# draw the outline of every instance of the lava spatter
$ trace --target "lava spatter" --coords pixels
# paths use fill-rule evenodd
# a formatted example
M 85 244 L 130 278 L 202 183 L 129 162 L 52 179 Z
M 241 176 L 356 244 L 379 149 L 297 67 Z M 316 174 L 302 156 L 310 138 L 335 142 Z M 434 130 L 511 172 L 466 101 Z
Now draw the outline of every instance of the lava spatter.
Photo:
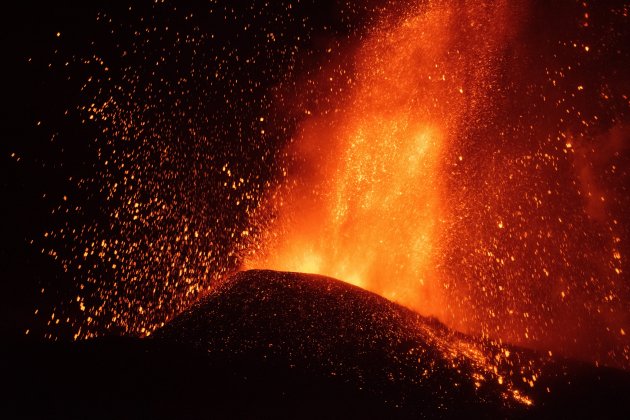
M 52 127 L 51 142 L 65 149 L 76 149 L 77 167 L 66 168 L 68 186 L 52 210 L 54 221 L 41 240 L 42 251 L 58 261 L 64 272 L 59 282 L 42 288 L 47 301 L 59 300 L 52 308 L 38 309 L 36 315 L 48 325 L 47 338 L 68 337 L 83 339 L 106 334 L 148 335 L 171 316 L 181 311 L 212 286 L 214 280 L 238 269 L 243 249 L 258 229 L 251 219 L 265 190 L 282 176 L 282 169 L 275 161 L 277 145 L 283 143 L 292 125 L 291 118 L 277 113 L 273 91 L 291 78 L 292 68 L 300 64 L 295 55 L 309 47 L 309 41 L 319 24 L 311 18 L 310 4 L 278 16 L 278 10 L 290 10 L 288 3 L 231 6 L 228 2 L 212 2 L 206 7 L 156 2 L 149 4 L 97 8 L 89 33 L 72 34 L 73 27 L 52 34 L 56 48 L 47 69 L 62 79 L 74 80 L 75 94 L 58 100 L 69 105 L 63 114 L 70 129 L 60 123 Z M 288 33 L 303 33 L 296 39 Z
M 548 7 L 535 3 L 467 2 L 429 1 L 389 13 L 360 41 L 349 56 L 324 70 L 317 83 L 331 87 L 317 91 L 319 108 L 309 109 L 288 149 L 290 186 L 285 193 L 274 191 L 269 200 L 278 215 L 260 246 L 246 262 L 246 267 L 266 267 L 323 274 L 338 277 L 440 319 L 452 327 L 490 338 L 619 366 L 628 366 L 630 343 L 622 331 L 627 330 L 630 289 L 624 276 L 628 221 L 623 209 L 628 203 L 628 110 L 627 82 L 622 73 L 630 58 L 622 40 L 629 34 L 621 28 L 627 17 L 622 6 L 599 7 L 594 11 L 587 3 Z M 564 23 L 549 25 L 548 20 L 561 16 Z M 608 41 L 596 43 L 598 35 Z

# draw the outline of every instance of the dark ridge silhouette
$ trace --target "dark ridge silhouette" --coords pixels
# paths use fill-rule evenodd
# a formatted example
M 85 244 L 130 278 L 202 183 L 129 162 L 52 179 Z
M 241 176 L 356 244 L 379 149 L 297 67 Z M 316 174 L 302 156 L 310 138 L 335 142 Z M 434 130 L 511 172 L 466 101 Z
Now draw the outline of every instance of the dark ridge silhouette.
M 156 334 L 155 338 L 181 343 L 238 364 L 240 359 L 251 355 L 296 369 L 319 378 L 337 378 L 395 410 L 447 415 L 468 413 L 480 409 L 484 412 L 501 407 L 502 398 L 496 389 L 486 389 L 479 393 L 475 391 L 474 381 L 471 377 L 472 367 L 460 360 L 456 369 L 452 367 L 453 361 L 444 357 L 440 348 L 462 335 L 453 333 L 436 320 L 422 317 L 411 311 L 363 289 L 324 276 L 254 270 L 236 274 Z
M 148 339 L 108 338 L 76 343 L 14 343 L 3 351 L 4 400 L 1 411 L 2 418 L 559 418 L 623 418 L 630 389 L 629 373 L 548 357 L 530 351 L 509 347 L 509 362 L 496 356 L 508 349 L 451 331 L 435 319 L 427 318 L 365 290 L 323 276 L 267 271 L 247 271 L 232 276 Z M 539 376 L 533 388 L 522 380 L 522 370 L 534 365 Z M 514 390 L 534 401 L 531 407 L 514 398 Z M 480 362 L 495 360 L 497 364 L 487 366 Z

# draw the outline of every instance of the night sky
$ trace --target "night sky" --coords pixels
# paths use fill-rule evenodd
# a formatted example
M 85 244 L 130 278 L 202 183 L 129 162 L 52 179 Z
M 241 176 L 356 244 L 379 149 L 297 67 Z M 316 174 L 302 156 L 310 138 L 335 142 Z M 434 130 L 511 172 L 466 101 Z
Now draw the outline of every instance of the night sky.
M 349 16 L 363 13 L 343 6 L 310 2 L 288 9 L 285 3 L 234 5 L 230 2 L 198 2 L 185 6 L 149 2 L 87 5 L 69 2 L 59 6 L 24 5 L 13 15 L 6 14 L 2 38 L 5 61 L 2 158 L 3 218 L 2 265 L 3 289 L 2 329 L 21 336 L 29 328 L 32 334 L 71 337 L 77 329 L 46 324 L 55 307 L 64 307 L 57 317 L 86 321 L 78 305 L 66 305 L 80 294 L 86 296 L 88 307 L 98 306 L 110 293 L 132 294 L 134 310 L 143 303 L 149 314 L 158 301 L 165 306 L 150 325 L 194 299 L 199 290 L 209 285 L 211 277 L 238 267 L 238 235 L 249 226 L 247 212 L 257 205 L 263 188 L 281 175 L 275 162 L 298 117 L 284 114 L 283 105 L 274 102 L 275 91 L 287 88 L 325 56 L 327 46 L 357 30 L 356 16 L 350 26 Z M 77 256 L 83 256 L 85 243 L 119 241 L 121 255 L 84 263 L 82 269 L 75 266 Z M 142 222 L 132 225 L 136 201 L 145 205 L 139 212 Z M 196 244 L 175 240 L 188 229 Z M 130 270 L 124 274 L 113 269 L 117 262 Z M 248 183 L 236 191 L 231 188 L 232 181 Z M 99 320 L 99 329 L 109 330 L 110 321 Z M 184 277 L 179 271 L 184 261 L 189 269 Z M 111 327 L 112 332 L 127 331 L 127 327 Z M 146 323 L 129 328 L 135 333 Z

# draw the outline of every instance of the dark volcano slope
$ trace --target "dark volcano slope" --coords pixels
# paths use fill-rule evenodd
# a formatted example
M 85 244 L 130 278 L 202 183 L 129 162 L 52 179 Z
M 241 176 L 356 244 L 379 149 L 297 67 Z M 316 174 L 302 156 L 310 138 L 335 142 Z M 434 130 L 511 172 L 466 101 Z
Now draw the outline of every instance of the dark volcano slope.
M 178 343 L 207 354 L 208 358 L 235 369 L 243 365 L 244 378 L 251 374 L 251 366 L 277 366 L 286 377 L 300 378 L 298 383 L 283 383 L 285 376 L 277 376 L 272 368 L 270 377 L 258 376 L 269 393 L 265 399 L 271 412 L 283 406 L 293 416 L 318 413 L 313 417 L 331 417 L 470 418 L 554 418 L 568 416 L 575 418 L 614 417 L 626 411 L 624 397 L 630 390 L 630 377 L 627 373 L 548 357 L 524 349 L 498 347 L 452 331 L 436 320 L 427 318 L 372 293 L 337 280 L 321 276 L 269 271 L 247 271 L 235 275 L 155 334 L 155 339 Z M 537 382 L 533 388 L 523 381 L 523 376 L 536 374 Z M 514 398 L 515 394 L 532 398 L 534 404 L 530 407 Z M 341 397 L 336 393 L 341 389 L 352 397 Z M 510 353 L 509 361 L 504 357 L 507 349 Z M 333 382 L 337 388 L 329 388 Z
M 254 357 L 261 362 L 288 367 L 301 377 L 322 381 L 334 379 L 350 386 L 368 400 L 379 401 L 385 409 L 398 414 L 423 414 L 429 417 L 454 417 L 497 413 L 503 410 L 503 400 L 498 389 L 489 386 L 477 392 L 472 376 L 473 370 L 467 361 L 443 357 L 444 348 L 456 335 L 435 320 L 422 317 L 377 295 L 337 280 L 320 276 L 269 271 L 248 271 L 236 275 L 155 334 L 155 339 L 181 343 L 208 353 L 210 359 L 221 359 L 230 365 L 249 364 Z M 338 398 L 325 389 L 306 389 L 302 397 L 306 406 L 322 406 Z M 268 381 L 272 383 L 277 381 L 272 376 Z
M 154 334 L 152 339 L 109 338 L 69 344 L 52 343 L 46 344 L 23 343 L 2 347 L 2 376 L 4 384 L 0 409 L 0 418 L 236 418 L 626 418 L 630 381 L 629 373 L 550 358 L 528 351 L 496 346 L 451 331 L 436 320 L 426 318 L 367 291 L 330 278 L 303 274 L 266 271 L 250 271 L 236 274 Z M 522 380 L 534 372 L 538 375 L 534 388 Z M 533 406 L 522 403 L 531 397 Z

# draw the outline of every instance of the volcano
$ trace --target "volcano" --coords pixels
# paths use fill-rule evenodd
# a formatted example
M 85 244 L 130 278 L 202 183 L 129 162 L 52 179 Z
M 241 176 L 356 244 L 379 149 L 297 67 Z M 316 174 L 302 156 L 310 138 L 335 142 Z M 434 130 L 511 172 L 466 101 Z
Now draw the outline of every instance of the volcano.
M 630 373 L 598 367 L 491 342 L 455 332 L 432 318 L 427 318 L 375 294 L 337 280 L 323 276 L 263 270 L 236 273 L 221 282 L 214 290 L 146 339 L 114 338 L 89 340 L 72 344 L 45 344 L 23 343 L 11 347 L 4 357 L 5 383 L 11 389 L 3 406 L 9 417 L 134 418 L 145 416 L 152 418 L 452 418 L 471 417 L 476 418 L 613 417 L 625 411 L 624 397 L 630 390 Z

